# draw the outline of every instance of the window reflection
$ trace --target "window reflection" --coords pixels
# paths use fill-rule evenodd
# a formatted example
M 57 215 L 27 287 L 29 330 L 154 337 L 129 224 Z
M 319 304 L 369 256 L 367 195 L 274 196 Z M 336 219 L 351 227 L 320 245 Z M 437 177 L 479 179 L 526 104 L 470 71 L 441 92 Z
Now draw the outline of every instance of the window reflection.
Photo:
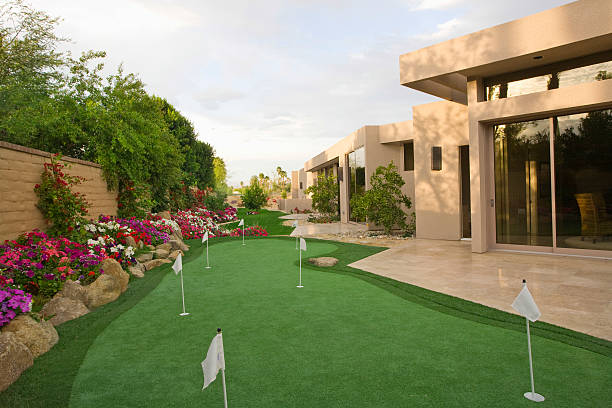
M 565 70 L 508 82 L 488 85 L 485 89 L 485 94 L 486 100 L 493 100 L 500 99 L 565 87 L 591 82 L 612 79 L 612 61 L 604 62 Z
M 348 156 L 349 170 L 350 180 L 349 199 L 353 197 L 361 195 L 365 192 L 365 150 L 363 147 L 351 152 Z M 365 220 L 358 219 L 352 214 L 352 209 L 350 209 L 349 218 L 353 221 L 360 222 Z

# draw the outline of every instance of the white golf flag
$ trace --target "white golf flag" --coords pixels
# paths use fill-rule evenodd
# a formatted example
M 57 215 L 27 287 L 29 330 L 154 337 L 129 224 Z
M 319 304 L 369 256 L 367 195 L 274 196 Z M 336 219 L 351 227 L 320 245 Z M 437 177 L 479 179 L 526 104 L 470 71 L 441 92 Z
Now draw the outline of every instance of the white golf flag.
M 305 251 L 307 250 L 306 241 L 302 238 L 300 238 L 300 250 Z
M 182 269 L 182 255 L 179 253 L 172 267 L 172 268 L 177 276 L 179 273 Z
M 209 237 L 208 235 L 208 231 L 203 235 L 202 239 L 202 243 L 206 242 L 206 240 L 207 242 Z
M 538 320 L 541 315 L 540 311 L 527 287 L 525 282 L 522 289 L 511 305 L 514 309 L 522 315 L 527 318 L 532 322 Z
M 244 226 L 244 219 L 241 219 L 240 224 L 239 222 L 238 226 Z
M 292 227 L 294 228 L 298 227 L 298 222 L 297 220 L 293 222 Z
M 215 380 L 219 370 L 225 370 L 224 352 L 223 347 L 222 334 L 218 333 L 213 339 L 209 348 L 205 360 L 201 362 L 204 378 L 204 384 L 202 389 L 204 389 Z

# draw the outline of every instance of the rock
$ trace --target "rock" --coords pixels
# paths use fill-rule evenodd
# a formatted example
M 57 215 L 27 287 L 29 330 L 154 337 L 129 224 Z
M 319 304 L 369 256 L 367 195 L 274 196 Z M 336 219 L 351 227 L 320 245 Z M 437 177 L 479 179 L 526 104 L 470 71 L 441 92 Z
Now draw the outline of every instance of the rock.
M 145 247 L 151 251 L 154 251 L 155 249 L 156 248 L 152 245 L 145 245 Z
M 157 214 L 159 216 L 163 219 L 171 220 L 171 216 L 169 211 L 164 211 Z
M 64 284 L 62 290 L 55 296 L 59 296 L 79 301 L 86 305 L 87 301 L 87 292 L 85 287 L 75 281 L 67 280 Z
M 127 246 L 131 246 L 133 248 L 137 248 L 137 244 L 135 240 L 132 236 L 127 236 L 126 239 L 126 244 Z
M 338 259 L 331 257 L 321 257 L 317 258 L 311 258 L 307 261 L 315 266 L 326 267 L 330 267 L 335 265 L 338 263 Z
M 14 333 L 6 332 L 3 331 L 0 335 L 0 392 L 3 391 L 19 378 L 22 372 L 33 365 L 33 356 L 28 347 L 19 341 Z
M 121 285 L 112 275 L 103 274 L 97 278 L 94 282 L 87 286 L 86 285 L 88 304 L 87 302 L 87 307 L 91 309 L 98 307 L 116 300 L 121 295 Z
M 158 249 L 162 249 L 168 251 L 170 251 L 172 248 L 172 244 L 168 243 L 164 243 L 164 244 L 157 245 L 155 248 L 156 250 Z
M 141 239 L 138 243 L 138 247 L 139 249 L 143 249 L 144 245 L 144 243 Z
M 49 321 L 54 327 L 68 321 L 72 320 L 89 313 L 89 310 L 82 301 L 61 296 L 59 297 L 55 297 L 45 305 L 41 311 L 41 315 L 46 318 L 51 317 Z
M 181 241 L 183 241 L 182 230 L 181 232 L 180 227 L 178 230 L 174 230 L 173 228 L 173 234 L 171 235 L 171 239 L 175 239 Z
M 36 358 L 49 350 L 58 342 L 59 338 L 58 334 L 51 322 L 45 321 L 37 322 L 29 316 L 22 314 L 10 322 L 7 326 L 3 328 L 3 333 L 9 332 L 14 334 L 18 340 L 26 346 L 31 353 L 33 358 Z
M 179 254 L 184 255 L 183 251 L 179 250 L 181 249 L 176 249 L 178 250 L 173 251 L 169 254 L 168 258 L 175 261 Z
M 153 254 L 151 253 L 145 253 L 138 255 L 136 258 L 137 261 L 143 263 L 149 261 L 153 259 Z
M 166 263 L 171 263 L 171 261 L 167 259 L 155 259 L 144 263 L 145 269 L 148 271 L 156 267 Z
M 137 278 L 144 278 L 144 271 L 134 266 L 129 266 L 128 269 L 131 275 Z
M 168 242 L 171 246 L 173 251 L 174 250 L 182 250 L 183 252 L 189 250 L 189 246 L 185 244 L 182 240 L 171 240 Z
M 116 279 L 120 286 L 122 294 L 127 288 L 129 280 L 129 274 L 124 271 L 119 263 L 115 260 L 111 258 L 107 258 L 99 265 L 104 271 L 104 275 L 109 275 Z
M 163 249 L 159 248 L 161 249 L 156 249 L 154 253 L 155 256 L 153 257 L 156 259 L 163 258 L 167 258 L 170 252 L 169 250 Z

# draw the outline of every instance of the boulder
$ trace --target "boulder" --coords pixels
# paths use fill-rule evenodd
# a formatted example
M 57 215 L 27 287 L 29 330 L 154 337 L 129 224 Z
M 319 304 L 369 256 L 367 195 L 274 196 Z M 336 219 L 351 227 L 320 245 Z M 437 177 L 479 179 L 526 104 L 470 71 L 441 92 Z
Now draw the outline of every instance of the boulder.
M 62 290 L 55 296 L 59 296 L 79 301 L 86 305 L 87 301 L 87 293 L 86 288 L 76 281 L 67 280 L 64 284 Z
M 172 249 L 172 245 L 169 243 L 165 243 L 163 244 L 158 245 L 154 248 L 157 250 L 158 249 L 162 249 L 168 251 L 170 251 Z
M 121 292 L 122 294 L 127 288 L 129 280 L 129 274 L 124 271 L 119 263 L 115 260 L 111 258 L 106 258 L 99 266 L 104 270 L 104 274 L 111 276 L 120 284 Z
M 145 269 L 148 271 L 156 267 L 166 263 L 171 263 L 171 261 L 167 259 L 155 259 L 144 263 Z
M 182 240 L 171 240 L 167 243 L 171 245 L 173 251 L 174 250 L 182 250 L 183 252 L 189 250 L 189 246 L 185 244 Z
M 23 371 L 33 365 L 33 356 L 28 347 L 19 341 L 14 333 L 4 331 L 0 333 L 0 392 L 9 387 L 13 382 L 17 380 Z
M 143 249 L 144 245 L 144 243 L 141 239 L 138 243 L 138 247 L 139 249 Z
M 337 264 L 339 260 L 333 257 L 319 257 L 317 258 L 311 258 L 307 261 L 315 266 L 326 267 L 331 267 Z
M 145 266 L 141 263 L 136 263 L 135 265 L 129 266 L 129 268 L 128 269 L 131 275 L 137 278 L 143 278 L 144 276 Z
M 94 282 L 87 286 L 86 285 L 88 304 L 87 302 L 87 307 L 91 309 L 98 307 L 116 300 L 121 295 L 121 285 L 112 275 L 103 274 L 97 278 Z
M 59 296 L 61 297 L 55 297 L 45 305 L 41 311 L 41 315 L 46 318 L 50 318 L 49 322 L 54 326 L 56 326 L 68 321 L 72 320 L 89 313 L 89 310 L 82 301 L 70 298 Z
M 153 259 L 153 254 L 151 253 L 145 253 L 138 255 L 136 258 L 137 261 L 142 263 L 145 262 L 149 261 Z
M 137 248 L 137 244 L 135 240 L 132 236 L 127 236 L 126 239 L 126 244 L 127 246 L 131 246 L 133 248 Z
M 181 249 L 176 249 L 178 250 L 173 251 L 169 254 L 168 258 L 175 261 L 179 254 L 184 255 L 183 251 L 179 250 Z
M 169 211 L 164 211 L 157 214 L 159 216 L 163 219 L 171 220 L 171 216 Z
M 149 250 L 152 251 L 156 250 L 154 249 L 156 248 L 152 245 L 147 244 L 147 245 L 144 246 Z
M 13 320 L 3 329 L 3 333 L 13 333 L 17 339 L 27 347 L 31 353 L 33 358 L 36 358 L 49 350 L 58 342 L 59 338 L 58 334 L 51 322 L 45 321 L 37 322 L 29 316 L 22 314 L 17 317 Z
M 170 252 L 170 250 L 163 249 L 159 248 L 161 249 L 156 249 L 154 253 L 155 256 L 153 257 L 156 259 L 163 258 L 167 258 Z

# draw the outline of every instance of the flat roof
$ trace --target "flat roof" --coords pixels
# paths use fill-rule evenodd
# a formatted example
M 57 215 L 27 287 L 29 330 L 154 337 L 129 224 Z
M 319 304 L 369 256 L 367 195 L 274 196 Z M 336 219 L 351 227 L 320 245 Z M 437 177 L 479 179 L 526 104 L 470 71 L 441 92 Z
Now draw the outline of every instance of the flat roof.
M 467 104 L 467 79 L 493 76 L 537 67 L 612 50 L 612 1 L 592 0 L 581 0 L 443 42 L 399 56 L 400 70 L 400 83 L 405 86 L 449 100 Z

